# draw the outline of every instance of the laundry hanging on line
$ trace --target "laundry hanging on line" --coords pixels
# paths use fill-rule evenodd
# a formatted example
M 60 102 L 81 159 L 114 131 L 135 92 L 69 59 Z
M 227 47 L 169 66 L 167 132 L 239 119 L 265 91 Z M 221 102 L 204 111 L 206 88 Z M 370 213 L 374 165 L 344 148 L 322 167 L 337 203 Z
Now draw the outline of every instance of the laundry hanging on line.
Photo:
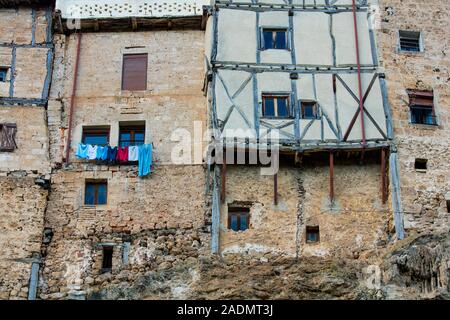
M 121 163 L 138 162 L 138 172 L 140 177 L 146 176 L 151 173 L 152 159 L 152 150 L 153 148 L 151 144 L 146 144 L 138 146 L 122 147 L 101 146 L 79 143 L 77 147 L 76 156 L 81 159 L 94 160 L 111 163 Z

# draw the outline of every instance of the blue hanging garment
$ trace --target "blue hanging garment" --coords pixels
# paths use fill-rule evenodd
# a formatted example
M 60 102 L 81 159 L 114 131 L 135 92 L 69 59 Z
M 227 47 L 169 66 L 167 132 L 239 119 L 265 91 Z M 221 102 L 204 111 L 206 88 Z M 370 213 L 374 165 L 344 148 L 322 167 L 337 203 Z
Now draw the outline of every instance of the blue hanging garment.
M 105 161 L 108 160 L 108 148 L 110 147 L 106 146 L 102 147 L 103 146 L 98 146 L 96 155 L 96 159 L 101 161 Z
M 141 145 L 139 146 L 138 155 L 138 173 L 139 177 L 147 176 L 151 172 L 152 158 L 152 145 L 150 144 L 144 144 L 146 145 Z
M 117 147 L 108 147 L 108 160 L 110 163 L 114 163 L 116 160 L 118 149 Z
M 83 159 L 87 159 L 88 157 L 87 150 L 88 152 L 88 145 L 87 145 L 80 143 L 79 142 L 77 149 L 76 156 L 79 158 Z

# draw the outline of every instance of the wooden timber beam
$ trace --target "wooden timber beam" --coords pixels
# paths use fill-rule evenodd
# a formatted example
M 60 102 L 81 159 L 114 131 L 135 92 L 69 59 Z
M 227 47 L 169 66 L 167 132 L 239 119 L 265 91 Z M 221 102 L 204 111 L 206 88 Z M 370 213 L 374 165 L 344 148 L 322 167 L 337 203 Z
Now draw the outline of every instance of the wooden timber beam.
M 381 193 L 382 203 L 383 205 L 386 204 L 387 200 L 387 181 L 386 162 L 386 150 L 387 149 L 383 148 L 381 150 Z
M 329 179 L 330 191 L 329 189 L 330 195 L 330 201 L 332 205 L 334 201 L 334 155 L 333 151 L 330 151 L 329 154 L 329 162 L 330 166 Z
M 274 205 L 278 205 L 278 175 L 277 173 L 273 175 L 274 183 Z
M 224 203 L 225 203 L 226 197 L 226 172 L 227 168 L 226 159 L 226 150 L 224 150 L 223 155 L 223 161 L 221 173 L 221 202 Z

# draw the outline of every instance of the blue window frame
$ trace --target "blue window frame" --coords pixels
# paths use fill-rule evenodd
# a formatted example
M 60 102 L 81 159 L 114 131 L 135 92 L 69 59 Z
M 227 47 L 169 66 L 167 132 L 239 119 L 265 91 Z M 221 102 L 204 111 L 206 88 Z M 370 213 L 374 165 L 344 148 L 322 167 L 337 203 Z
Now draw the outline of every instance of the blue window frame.
M 109 128 L 83 128 L 83 132 L 82 143 L 85 144 L 104 146 L 108 145 L 109 143 Z
M 105 181 L 96 181 L 92 182 L 86 182 L 85 187 L 85 205 L 103 205 L 107 204 L 107 182 Z
M 145 143 L 145 125 L 137 125 L 135 126 L 122 126 L 120 127 L 119 138 L 119 146 L 121 147 L 132 146 L 136 146 L 141 145 Z
M 284 28 L 263 28 L 262 33 L 261 46 L 263 50 L 272 49 L 281 49 L 288 50 L 288 30 Z
M 291 108 L 290 103 L 290 99 L 289 95 L 283 94 L 262 94 L 262 117 L 267 118 L 273 118 L 280 119 L 291 118 L 292 116 Z
M 0 67 L 0 82 L 6 82 L 8 70 L 8 68 L 2 67 Z
M 314 101 L 301 101 L 301 118 L 304 119 L 318 119 L 319 117 L 318 106 L 316 102 Z
M 314 243 L 319 242 L 320 239 L 319 228 L 318 226 L 307 226 L 306 229 L 306 242 L 310 243 Z
M 400 50 L 402 51 L 409 52 L 420 52 L 422 51 L 421 40 L 421 33 L 416 31 L 406 31 L 400 30 L 399 33 Z
M 249 209 L 247 208 L 229 208 L 228 219 L 228 228 L 236 232 L 239 231 L 244 231 L 248 229 L 249 227 Z

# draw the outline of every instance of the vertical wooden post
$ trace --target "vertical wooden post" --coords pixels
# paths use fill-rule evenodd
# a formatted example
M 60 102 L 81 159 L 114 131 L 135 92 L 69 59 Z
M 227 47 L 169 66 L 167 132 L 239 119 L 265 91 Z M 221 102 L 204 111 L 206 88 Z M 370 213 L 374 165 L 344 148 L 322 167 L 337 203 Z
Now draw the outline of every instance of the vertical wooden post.
M 386 150 L 387 149 L 383 148 L 381 150 L 381 190 L 382 204 L 386 204 L 387 200 L 386 180 Z
M 226 171 L 227 167 L 226 164 L 226 148 L 223 153 L 223 161 L 221 173 L 221 202 L 223 203 L 225 202 L 226 194 Z
M 274 205 L 278 205 L 278 191 L 277 193 L 278 185 L 278 174 L 276 174 L 278 173 L 274 174 Z
M 333 151 L 330 151 L 329 155 L 330 171 L 329 176 L 330 174 L 330 182 L 329 180 L 330 186 L 330 200 L 332 204 L 334 201 L 334 156 Z

